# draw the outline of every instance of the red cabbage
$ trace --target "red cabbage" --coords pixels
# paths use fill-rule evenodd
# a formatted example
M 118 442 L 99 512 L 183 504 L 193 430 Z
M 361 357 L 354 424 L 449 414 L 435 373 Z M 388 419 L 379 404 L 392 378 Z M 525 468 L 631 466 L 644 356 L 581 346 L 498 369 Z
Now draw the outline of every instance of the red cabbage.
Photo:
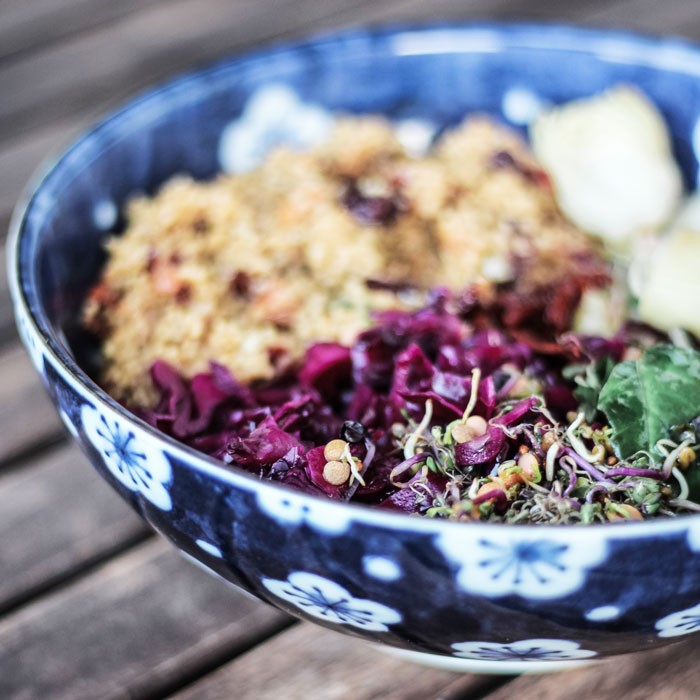
M 621 339 L 585 338 L 566 333 L 551 353 L 551 329 L 562 325 L 549 319 L 535 340 L 507 326 L 517 314 L 528 319 L 534 311 L 527 303 L 516 313 L 508 296 L 487 328 L 476 301 L 465 311 L 463 298 L 461 309 L 442 291 L 437 291 L 428 306 L 416 312 L 390 311 L 377 314 L 373 326 L 359 335 L 351 348 L 330 342 L 312 345 L 297 366 L 292 366 L 273 380 L 242 385 L 222 365 L 212 364 L 208 371 L 186 380 L 164 362 L 155 362 L 151 373 L 159 398 L 152 408 L 135 407 L 136 412 L 154 426 L 198 450 L 264 478 L 279 481 L 306 492 L 341 500 L 351 499 L 412 513 L 425 511 L 447 486 L 447 478 L 433 470 L 426 472 L 427 456 L 405 458 L 394 437 L 393 428 L 398 422 L 408 430 L 422 420 L 430 401 L 433 425 L 444 426 L 461 419 L 472 398 L 472 382 L 479 381 L 471 413 L 488 421 L 486 434 L 455 446 L 456 466 L 489 474 L 504 460 L 517 458 L 517 450 L 527 439 L 514 437 L 513 428 L 528 430 L 542 417 L 538 410 L 542 398 L 529 397 L 511 400 L 509 392 L 517 378 L 526 376 L 540 386 L 548 411 L 560 418 L 576 406 L 572 382 L 561 373 L 567 363 L 595 360 L 602 357 L 621 358 L 626 343 Z M 362 480 L 333 487 L 323 478 L 325 444 L 340 437 L 345 421 L 356 421 L 364 430 L 365 440 L 352 445 L 353 455 L 363 462 Z M 407 483 L 392 482 L 391 473 L 413 465 L 405 471 Z M 507 412 L 496 416 L 496 409 L 509 401 Z M 481 375 L 475 379 L 472 371 L 478 368 Z

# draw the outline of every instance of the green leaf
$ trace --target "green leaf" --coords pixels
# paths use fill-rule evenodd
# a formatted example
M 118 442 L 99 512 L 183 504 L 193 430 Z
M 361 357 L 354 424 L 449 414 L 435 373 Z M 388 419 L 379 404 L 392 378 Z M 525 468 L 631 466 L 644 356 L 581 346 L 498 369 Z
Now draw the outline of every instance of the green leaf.
M 599 395 L 602 388 L 616 364 L 612 357 L 606 356 L 595 361 L 582 364 L 575 364 L 565 367 L 562 373 L 565 378 L 573 381 L 577 385 L 573 393 L 579 404 L 578 410 L 584 412 L 586 420 L 590 423 L 594 421 L 598 412 Z
M 689 422 L 700 414 L 700 353 L 694 350 L 668 345 L 661 345 L 647 349 L 638 360 L 622 362 L 615 366 L 599 395 L 598 408 L 604 413 L 612 430 L 612 438 L 618 457 L 625 459 L 641 449 L 657 454 L 656 444 L 659 440 L 668 436 L 670 427 Z

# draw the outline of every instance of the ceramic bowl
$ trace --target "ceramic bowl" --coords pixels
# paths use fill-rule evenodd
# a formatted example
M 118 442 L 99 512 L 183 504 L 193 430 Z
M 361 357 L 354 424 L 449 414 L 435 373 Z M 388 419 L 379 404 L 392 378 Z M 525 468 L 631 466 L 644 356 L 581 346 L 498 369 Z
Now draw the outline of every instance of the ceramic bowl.
M 78 319 L 81 302 L 104 262 L 103 239 L 121 226 L 120 212 L 126 199 L 137 192 L 152 192 L 174 173 L 187 172 L 198 178 L 251 166 L 274 142 L 289 141 L 303 146 L 313 141 L 334 112 L 383 113 L 404 126 L 412 138 L 421 140 L 477 109 L 522 128 L 542 106 L 596 93 L 620 81 L 639 85 L 665 114 L 689 189 L 695 185 L 700 144 L 700 49 L 683 42 L 556 26 L 477 25 L 349 32 L 230 60 L 166 84 L 137 99 L 84 135 L 39 179 L 15 220 L 9 246 L 9 273 L 20 335 L 66 426 L 105 480 L 166 539 L 222 578 L 301 618 L 393 648 L 399 653 L 455 668 L 488 672 L 555 669 L 666 644 L 700 630 L 700 516 L 621 525 L 560 528 L 448 523 L 323 500 L 259 480 L 188 449 L 141 422 L 113 400 L 91 379 L 96 349 L 81 335 Z

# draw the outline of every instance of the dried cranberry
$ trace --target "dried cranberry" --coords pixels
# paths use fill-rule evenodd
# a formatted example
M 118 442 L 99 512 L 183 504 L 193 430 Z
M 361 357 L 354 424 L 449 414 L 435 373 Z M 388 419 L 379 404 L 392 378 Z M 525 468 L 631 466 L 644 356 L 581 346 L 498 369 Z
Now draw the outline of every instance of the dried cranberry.
M 251 286 L 252 281 L 250 275 L 244 271 L 237 271 L 232 277 L 229 286 L 231 293 L 235 296 L 244 299 L 250 298 Z
M 386 291 L 397 293 L 413 290 L 417 288 L 416 284 L 406 281 L 396 281 L 384 280 L 376 278 L 366 278 L 365 283 L 366 287 L 371 290 Z
M 190 285 L 186 283 L 182 283 L 178 288 L 175 294 L 175 300 L 177 304 L 181 305 L 185 305 L 190 301 L 192 294 L 192 290 Z
M 396 196 L 372 196 L 366 195 L 358 188 L 356 184 L 352 183 L 345 192 L 342 199 L 343 204 L 357 221 L 364 225 L 377 226 L 375 225 L 386 226 L 391 225 L 396 219 L 400 211 L 400 199 Z

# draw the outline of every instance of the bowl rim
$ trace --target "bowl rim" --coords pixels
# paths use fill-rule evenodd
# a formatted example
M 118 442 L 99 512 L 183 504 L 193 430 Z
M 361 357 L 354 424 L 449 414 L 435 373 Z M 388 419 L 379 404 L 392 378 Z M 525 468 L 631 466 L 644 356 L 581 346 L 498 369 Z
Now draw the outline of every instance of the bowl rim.
M 49 157 L 38 166 L 23 189 L 11 217 L 7 242 L 7 277 L 17 323 L 21 314 L 44 356 L 80 396 L 90 398 L 99 408 L 111 410 L 163 445 L 183 465 L 214 477 L 231 486 L 255 493 L 262 491 L 282 495 L 312 507 L 325 506 L 354 521 L 391 530 L 432 535 L 462 532 L 465 539 L 497 530 L 529 537 L 534 533 L 565 532 L 577 546 L 586 541 L 604 539 L 616 540 L 648 536 L 678 534 L 700 526 L 700 513 L 637 522 L 611 523 L 564 527 L 488 522 L 458 522 L 414 516 L 355 502 L 341 502 L 296 490 L 279 483 L 262 479 L 234 465 L 227 465 L 178 441 L 150 425 L 129 411 L 108 394 L 78 365 L 45 318 L 37 318 L 32 308 L 31 300 L 40 308 L 37 296 L 23 276 L 20 249 L 30 213 L 46 182 L 59 171 L 60 166 L 96 137 L 142 106 L 164 97 L 172 99 L 183 91 L 190 100 L 197 83 L 209 77 L 236 70 L 252 70 L 258 62 L 310 49 L 366 41 L 385 41 L 394 54 L 405 56 L 414 55 L 468 53 L 496 53 L 502 50 L 523 49 L 577 52 L 595 55 L 608 62 L 648 66 L 700 77 L 700 44 L 678 36 L 662 36 L 613 28 L 584 27 L 558 22 L 503 22 L 478 20 L 467 22 L 438 22 L 394 24 L 326 31 L 303 38 L 268 44 L 256 50 L 233 54 L 193 70 L 179 73 L 140 92 L 117 108 L 108 112 L 57 154 Z

